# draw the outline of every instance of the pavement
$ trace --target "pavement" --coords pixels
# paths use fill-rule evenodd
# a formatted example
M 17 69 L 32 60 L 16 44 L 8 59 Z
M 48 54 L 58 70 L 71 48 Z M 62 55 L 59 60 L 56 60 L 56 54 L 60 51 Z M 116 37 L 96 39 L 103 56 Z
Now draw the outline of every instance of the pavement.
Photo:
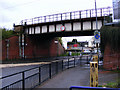
M 73 85 L 77 86 L 81 86 L 79 85 L 86 86 L 84 85 L 88 86 L 89 84 L 89 70 L 90 69 L 86 68 L 74 67 L 76 68 L 71 68 L 64 71 L 55 76 L 51 79 L 47 81 L 37 88 L 69 88 L 71 86 L 75 86 Z
M 68 69 L 62 72 L 55 76 L 51 79 L 50 79 L 39 86 L 36 88 L 70 88 L 72 86 L 89 86 L 90 80 L 90 71 L 89 73 L 90 69 L 91 68 L 87 68 L 78 66 L 78 67 Z M 98 78 L 99 82 L 98 80 L 99 85 L 102 85 L 109 82 L 116 82 L 116 81 L 118 78 L 118 73 L 114 73 L 109 71 L 99 71 Z
M 26 63 L 14 64 L 0 64 L 0 69 L 4 68 L 17 67 L 23 66 L 36 65 L 44 64 L 48 64 L 50 62 L 38 62 L 34 63 Z
M 51 59 L 48 59 L 48 61 L 45 61 L 45 62 L 32 62 L 32 63 L 25 63 L 25 61 L 21 63 L 16 64 L 14 63 L 12 64 L 10 63 L 10 64 L 2 64 L 2 63 L 0 63 L 0 70 L 1 68 L 9 68 L 9 67 L 20 67 L 20 66 L 29 66 L 29 65 L 40 65 L 40 64 L 48 64 L 52 62 L 59 61 L 59 60 L 55 60 L 56 58 L 51 58 Z M 66 58 L 66 57 L 59 57 L 59 59 L 61 58 Z M 52 60 L 51 60 L 52 59 Z

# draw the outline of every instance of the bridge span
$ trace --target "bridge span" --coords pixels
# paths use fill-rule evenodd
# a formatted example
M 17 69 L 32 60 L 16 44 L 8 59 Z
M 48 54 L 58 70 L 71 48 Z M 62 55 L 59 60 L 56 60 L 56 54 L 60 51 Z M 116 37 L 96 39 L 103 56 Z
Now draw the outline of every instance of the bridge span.
M 90 10 L 85 10 L 69 12 L 56 14 L 44 16 L 36 17 L 35 18 L 22 20 L 20 23 L 20 25 L 15 25 L 14 23 L 14 30 L 19 33 L 19 56 L 22 57 L 26 58 L 31 57 L 50 56 L 56 56 L 64 53 L 63 50 L 64 50 L 62 46 L 61 48 L 61 45 L 53 43 L 56 41 L 55 37 L 75 36 L 89 36 L 94 35 L 94 31 L 96 30 L 96 10 L 94 9 L 88 9 Z M 98 8 L 97 11 L 98 31 L 103 25 L 106 20 L 106 18 L 110 18 L 110 16 L 112 13 L 112 9 L 111 7 L 107 7 L 105 8 Z
M 35 18 L 22 20 L 20 25 L 16 25 L 14 26 L 15 28 L 16 33 L 18 31 L 22 31 L 24 34 L 29 35 L 46 35 L 44 34 L 48 35 L 48 34 L 56 37 L 56 36 L 60 37 L 58 36 L 86 36 L 93 35 L 93 31 L 96 30 L 96 14 L 95 9 L 88 9 L 90 10 L 85 10 L 69 12 L 56 14 L 44 16 L 36 17 Z M 106 17 L 110 16 L 112 13 L 112 9 L 111 7 L 107 7 L 105 8 L 98 8 L 97 11 L 98 26 L 98 30 L 99 29 L 103 26 L 105 18 Z

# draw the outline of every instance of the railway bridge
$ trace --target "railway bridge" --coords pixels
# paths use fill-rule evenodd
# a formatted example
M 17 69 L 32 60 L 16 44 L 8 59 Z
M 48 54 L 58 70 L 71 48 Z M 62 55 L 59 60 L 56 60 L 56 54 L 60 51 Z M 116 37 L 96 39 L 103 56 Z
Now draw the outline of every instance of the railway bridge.
M 39 43 L 38 47 L 42 42 L 43 47 L 46 43 L 48 45 L 48 48 L 46 49 L 49 49 L 47 52 L 51 52 L 49 47 L 52 42 L 51 41 L 56 37 L 74 36 L 89 36 L 93 35 L 95 30 L 96 30 L 96 10 L 94 9 L 88 9 L 90 10 L 85 10 L 69 12 L 56 14 L 44 16 L 36 17 L 35 18 L 22 20 L 20 23 L 20 25 L 15 25 L 14 23 L 14 30 L 17 32 L 21 32 L 19 37 L 20 49 L 20 55 L 24 57 L 25 57 L 24 51 L 26 47 L 27 40 L 26 37 L 34 38 L 32 42 L 33 43 Z M 112 14 L 112 9 L 111 7 L 108 7 L 104 8 L 98 8 L 97 11 L 98 31 L 104 24 L 104 22 L 106 22 L 105 18 L 107 17 L 107 18 L 111 16 Z M 30 40 L 32 40 L 31 38 Z M 44 41 L 45 43 L 43 43 Z

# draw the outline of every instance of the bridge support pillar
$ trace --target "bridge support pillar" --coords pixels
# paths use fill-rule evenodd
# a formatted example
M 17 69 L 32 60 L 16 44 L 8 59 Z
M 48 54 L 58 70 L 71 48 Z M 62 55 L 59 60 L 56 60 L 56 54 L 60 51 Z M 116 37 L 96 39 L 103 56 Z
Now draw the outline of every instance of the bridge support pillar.
M 19 54 L 20 58 L 25 58 L 25 36 L 26 38 L 25 34 L 19 34 Z

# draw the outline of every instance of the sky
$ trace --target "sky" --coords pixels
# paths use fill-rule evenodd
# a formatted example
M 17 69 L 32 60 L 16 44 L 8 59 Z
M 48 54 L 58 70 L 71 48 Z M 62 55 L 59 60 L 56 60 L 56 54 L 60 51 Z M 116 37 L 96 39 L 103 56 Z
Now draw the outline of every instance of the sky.
M 19 24 L 21 20 L 27 19 L 31 18 L 36 17 L 47 15 L 55 14 L 60 13 L 73 11 L 82 10 L 91 9 L 95 8 L 95 0 L 0 0 L 0 27 L 13 28 L 13 23 L 18 24 Z M 97 8 L 105 7 L 110 6 L 112 6 L 112 0 L 96 0 L 97 4 Z
M 82 10 L 90 9 L 94 9 L 95 7 L 95 0 L 0 0 L 0 29 L 1 27 L 3 28 L 12 29 L 13 27 L 14 22 L 16 25 L 20 24 L 20 21 L 26 19 L 30 19 L 30 18 L 42 16 L 54 14 L 68 12 Z M 106 7 L 111 6 L 112 8 L 112 0 L 96 0 L 97 6 L 97 8 Z M 65 39 L 64 42 L 66 41 Z

